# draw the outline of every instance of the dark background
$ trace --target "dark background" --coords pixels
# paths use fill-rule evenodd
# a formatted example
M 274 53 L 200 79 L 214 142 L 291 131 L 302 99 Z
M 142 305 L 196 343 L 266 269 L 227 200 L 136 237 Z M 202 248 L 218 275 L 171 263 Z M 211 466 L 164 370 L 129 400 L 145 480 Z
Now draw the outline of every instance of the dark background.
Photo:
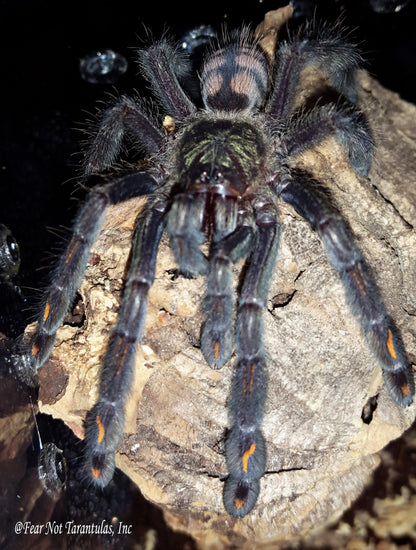
M 83 192 L 76 191 L 80 144 L 83 137 L 79 129 L 89 113 L 95 112 L 96 101 L 108 99 L 108 92 L 129 93 L 134 89 L 140 90 L 144 83 L 137 75 L 134 49 L 145 35 L 144 24 L 158 37 L 167 28 L 170 34 L 179 38 L 187 31 L 202 23 L 218 28 L 225 22 L 231 28 L 240 26 L 244 22 L 255 25 L 262 20 L 265 12 L 288 3 L 279 1 L 247 2 L 238 6 L 229 1 L 184 4 L 180 2 L 158 3 L 122 0 L 75 0 L 65 3 L 48 0 L 2 0 L 0 4 L 0 24 L 2 75 L 0 84 L 3 98 L 1 103 L 0 168 L 1 188 L 0 221 L 11 229 L 21 247 L 22 264 L 18 281 L 28 299 L 29 306 L 36 297 L 38 289 L 46 285 L 54 257 L 63 246 L 59 228 L 70 226 Z M 331 21 L 341 16 L 363 51 L 368 70 L 387 87 L 396 91 L 409 101 L 416 101 L 416 72 L 415 3 L 411 2 L 399 12 L 377 14 L 366 0 L 305 2 L 295 2 L 295 26 L 316 11 L 317 18 Z M 113 85 L 91 84 L 81 79 L 78 66 L 80 58 L 90 51 L 109 47 L 129 60 L 129 70 Z

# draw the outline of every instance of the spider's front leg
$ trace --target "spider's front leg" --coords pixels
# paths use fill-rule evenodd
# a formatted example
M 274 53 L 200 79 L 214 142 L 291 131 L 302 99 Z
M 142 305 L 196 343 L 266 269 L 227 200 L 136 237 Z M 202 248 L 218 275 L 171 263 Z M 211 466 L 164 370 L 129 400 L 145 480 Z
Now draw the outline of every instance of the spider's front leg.
M 270 203 L 259 203 L 256 213 L 256 230 L 257 236 L 242 287 L 237 314 L 236 345 L 237 362 L 231 394 L 230 407 L 232 425 L 226 443 L 226 457 L 229 474 L 224 487 L 224 506 L 230 514 L 237 517 L 243 517 L 250 512 L 256 502 L 259 491 L 259 480 L 264 474 L 266 457 L 265 444 L 261 429 L 261 425 L 267 388 L 267 378 L 263 340 L 263 325 L 262 318 L 279 246 L 279 229 L 275 207 Z
M 39 316 L 37 329 L 31 340 L 29 355 L 31 363 L 36 370 L 44 363 L 49 356 L 54 344 L 57 332 L 81 283 L 90 255 L 90 249 L 102 225 L 107 207 L 133 197 L 148 194 L 159 184 L 158 180 L 147 172 L 139 172 L 126 175 L 106 184 L 98 186 L 92 189 L 84 205 L 81 209 L 75 221 L 71 238 L 64 253 L 57 264 L 53 280 L 46 293 L 42 310 Z
M 414 381 L 412 372 L 408 362 L 402 340 L 380 297 L 378 288 L 371 275 L 361 254 L 344 222 L 323 197 L 317 195 L 316 191 L 303 182 L 294 179 L 292 182 L 286 181 L 286 185 L 280 193 L 283 200 L 293 205 L 297 212 L 304 217 L 319 234 L 324 244 L 329 260 L 340 275 L 344 285 L 347 299 L 353 312 L 359 319 L 370 347 L 381 366 L 385 383 L 393 401 L 402 407 L 409 405 L 412 401 L 414 393 Z
M 234 340 L 234 292 L 231 284 L 232 276 L 232 265 L 240 259 L 246 257 L 251 249 L 253 238 L 253 227 L 245 215 L 246 219 L 239 222 L 235 231 L 229 235 L 213 245 L 210 257 L 209 268 L 207 276 L 207 288 L 204 303 L 205 320 L 202 327 L 201 336 L 201 348 L 205 359 L 212 368 L 221 368 L 230 358 L 233 350 Z
M 124 406 L 129 395 L 133 379 L 137 342 L 141 343 L 146 316 L 148 292 L 153 282 L 158 245 L 164 228 L 166 202 L 162 198 L 153 202 L 139 218 L 134 238 L 132 258 L 127 276 L 117 323 L 111 334 L 102 370 L 98 401 L 87 416 L 86 425 L 85 467 L 91 479 L 99 486 L 105 487 L 113 476 L 115 451 L 122 436 L 124 424 Z

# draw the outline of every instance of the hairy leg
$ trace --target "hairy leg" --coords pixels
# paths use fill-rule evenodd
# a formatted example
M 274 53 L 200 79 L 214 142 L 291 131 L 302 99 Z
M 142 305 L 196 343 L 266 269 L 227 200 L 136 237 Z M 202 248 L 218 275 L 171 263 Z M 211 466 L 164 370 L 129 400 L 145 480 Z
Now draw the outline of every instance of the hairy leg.
M 317 107 L 303 116 L 296 117 L 289 124 L 283 142 L 289 156 L 294 156 L 309 149 L 329 136 L 333 136 L 342 147 L 347 151 L 352 166 L 360 175 L 367 176 L 370 169 L 373 156 L 374 145 L 370 128 L 365 116 L 353 106 L 340 106 L 333 104 L 329 104 L 322 107 Z
M 80 284 L 89 260 L 90 248 L 96 237 L 102 225 L 107 207 L 135 196 L 139 196 L 150 193 L 158 184 L 154 177 L 145 172 L 139 172 L 120 177 L 110 183 L 94 187 L 88 196 L 75 221 L 71 238 L 55 269 L 52 282 L 45 295 L 43 307 L 38 319 L 38 327 L 31 341 L 30 350 L 31 362 L 35 369 L 39 368 L 48 357 L 53 347 L 57 332 Z
M 251 224 L 239 225 L 235 231 L 214 245 L 210 257 L 207 278 L 207 286 L 204 303 L 205 320 L 202 327 L 201 336 L 201 346 L 204 357 L 208 364 L 214 368 L 221 368 L 231 357 L 234 341 L 234 293 L 231 285 L 232 275 L 232 265 L 241 258 L 246 257 L 252 249 L 253 233 Z
M 179 80 L 184 78 L 188 75 L 189 69 L 188 61 L 182 52 L 165 40 L 156 42 L 146 49 L 139 52 L 139 60 L 142 72 L 149 81 L 154 94 L 159 100 L 166 111 L 165 115 L 169 115 L 176 120 L 181 120 L 194 112 L 196 108 L 192 102 L 185 93 L 180 85 Z
M 233 516 L 242 517 L 249 513 L 255 504 L 259 493 L 259 480 L 264 474 L 266 458 L 265 444 L 261 429 L 265 398 L 267 394 L 267 378 L 263 340 L 263 325 L 262 318 L 279 245 L 279 229 L 276 213 L 271 204 L 264 203 L 256 213 L 257 237 L 245 276 L 238 307 L 236 345 L 237 360 L 230 401 L 231 427 L 226 443 L 226 457 L 229 474 L 224 487 L 224 504 L 227 511 Z
M 136 146 L 147 155 L 156 154 L 162 149 L 164 142 L 164 137 L 161 131 L 151 119 L 139 102 L 123 96 L 111 107 L 102 112 L 98 128 L 94 134 L 85 155 L 84 172 L 86 176 L 102 172 L 113 164 L 119 153 L 126 135 L 133 139 Z
M 356 71 L 360 67 L 361 57 L 355 48 L 340 31 L 339 28 L 311 23 L 304 27 L 298 35 L 286 42 L 282 43 L 277 52 L 275 64 L 277 68 L 275 73 L 273 91 L 267 109 L 273 118 L 283 122 L 287 121 L 291 113 L 303 70 L 310 65 L 326 74 L 330 85 L 340 94 L 353 103 L 357 102 L 356 79 Z
M 360 252 L 344 222 L 331 206 L 309 186 L 298 180 L 294 180 L 281 190 L 281 198 L 294 206 L 298 213 L 302 215 L 319 234 L 325 247 L 329 260 L 339 273 L 344 285 L 347 299 L 352 310 L 359 320 L 370 348 L 381 366 L 386 386 L 393 401 L 402 407 L 409 405 L 412 401 L 414 393 L 414 379 L 406 355 L 402 340 L 396 327 L 380 297 L 379 291 Z
M 91 480 L 98 486 L 106 486 L 113 476 L 114 468 L 114 456 L 123 432 L 124 422 L 124 405 L 128 398 L 133 381 L 137 342 L 141 343 L 146 316 L 148 292 L 153 282 L 156 259 L 159 242 L 164 229 L 164 221 L 166 204 L 161 200 L 156 200 L 139 218 L 134 238 L 132 258 L 127 276 L 117 323 L 111 334 L 102 369 L 99 396 L 98 401 L 86 417 L 85 468 Z

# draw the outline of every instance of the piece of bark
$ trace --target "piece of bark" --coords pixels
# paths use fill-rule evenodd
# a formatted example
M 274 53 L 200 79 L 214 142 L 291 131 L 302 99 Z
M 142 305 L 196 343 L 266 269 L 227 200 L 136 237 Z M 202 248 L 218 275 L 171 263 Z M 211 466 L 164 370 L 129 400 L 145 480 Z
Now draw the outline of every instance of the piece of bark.
M 255 28 L 255 36 L 259 39 L 259 43 L 271 62 L 273 60 L 280 29 L 286 24 L 292 16 L 294 10 L 292 5 L 288 5 L 278 9 L 270 11 L 266 13 L 262 22 Z
M 168 524 L 193 536 L 201 548 L 236 546 L 243 548 L 278 548 L 278 544 L 299 538 L 340 515 L 361 492 L 379 461 L 378 451 L 408 428 L 415 417 L 415 404 L 402 411 L 392 403 L 383 385 L 381 370 L 367 346 L 358 323 L 348 309 L 341 282 L 326 257 L 319 239 L 291 207 L 281 202 L 280 215 L 282 230 L 281 247 L 264 318 L 269 377 L 268 395 L 263 430 L 267 443 L 267 466 L 256 508 L 243 519 L 234 519 L 225 512 L 222 501 L 223 481 L 227 473 L 224 455 L 224 442 L 228 425 L 227 404 L 234 369 L 232 361 L 219 371 L 209 369 L 199 349 L 199 334 L 202 317 L 200 308 L 205 286 L 203 276 L 193 280 L 172 277 L 175 262 L 165 239 L 160 246 L 154 284 L 150 292 L 145 341 L 137 356 L 135 384 L 127 408 L 125 432 L 115 462 L 137 484 L 145 497 L 162 508 Z M 346 219 L 375 276 L 388 309 L 401 332 L 411 363 L 416 363 L 416 238 L 413 227 L 416 205 L 416 109 L 362 73 L 360 80 L 360 105 L 368 116 L 377 142 L 376 158 L 368 179 L 354 175 L 342 150 L 330 138 L 298 162 L 328 187 L 335 202 Z M 146 201 L 134 198 L 126 203 L 109 209 L 103 229 L 92 250 L 90 263 L 80 290 L 86 317 L 82 327 L 63 326 L 50 359 L 40 371 L 40 410 L 65 420 L 78 436 L 83 436 L 83 419 L 97 398 L 99 371 L 109 333 L 116 319 L 135 218 Z

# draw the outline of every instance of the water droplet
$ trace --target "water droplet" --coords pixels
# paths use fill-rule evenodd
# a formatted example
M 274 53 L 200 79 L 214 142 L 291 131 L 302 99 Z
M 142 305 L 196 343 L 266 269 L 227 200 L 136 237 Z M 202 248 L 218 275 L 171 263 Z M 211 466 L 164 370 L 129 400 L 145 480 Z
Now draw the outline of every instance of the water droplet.
M 197 49 L 208 44 L 212 38 L 216 38 L 216 33 L 213 28 L 209 25 L 200 25 L 188 31 L 182 36 L 181 41 L 182 48 L 192 54 L 194 54 Z
M 0 223 L 0 283 L 11 279 L 18 273 L 20 265 L 20 256 L 19 247 L 14 237 L 9 229 L 4 225 Z
M 86 81 L 93 84 L 112 84 L 116 82 L 122 74 L 126 72 L 128 65 L 127 60 L 120 54 L 108 49 L 91 52 L 80 59 L 79 66 L 81 77 Z
M 370 0 L 370 4 L 373 10 L 378 13 L 391 13 L 396 12 L 396 13 L 400 11 L 408 4 L 410 0 Z

